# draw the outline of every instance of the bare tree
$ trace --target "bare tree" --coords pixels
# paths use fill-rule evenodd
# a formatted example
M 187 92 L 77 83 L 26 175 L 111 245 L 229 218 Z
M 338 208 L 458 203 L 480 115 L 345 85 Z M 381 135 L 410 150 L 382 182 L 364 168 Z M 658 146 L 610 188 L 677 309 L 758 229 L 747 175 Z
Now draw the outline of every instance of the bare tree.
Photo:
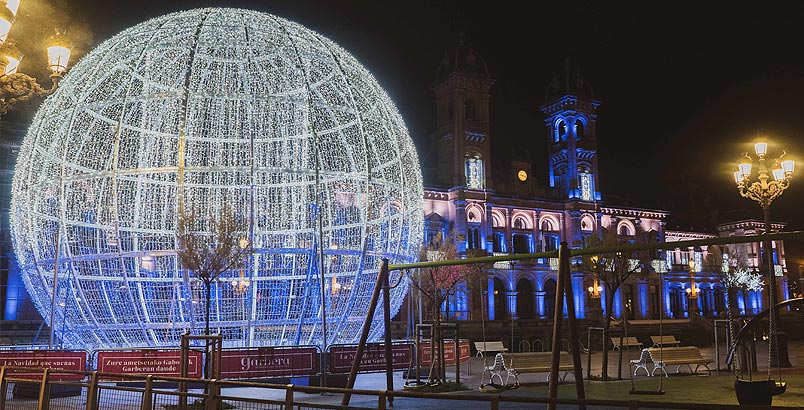
M 485 275 L 482 264 L 467 265 L 440 266 L 421 269 L 414 273 L 411 282 L 414 289 L 426 298 L 426 311 L 431 312 L 433 323 L 433 341 L 438 348 L 438 381 L 445 382 L 446 375 L 443 351 L 443 339 L 441 333 L 441 320 L 449 310 L 448 304 L 450 299 L 462 291 L 469 292 L 477 286 L 482 286 Z M 447 241 L 439 237 L 432 246 L 423 249 L 421 260 L 436 261 L 460 259 L 461 255 L 456 249 L 453 235 L 449 235 Z M 485 256 L 485 252 L 472 251 L 467 252 L 466 257 L 476 257 Z M 435 381 L 431 370 L 430 381 Z M 433 357 L 433 362 L 437 359 Z
M 584 260 L 586 271 L 596 276 L 599 282 L 605 289 L 604 295 L 605 301 L 604 335 L 608 335 L 612 325 L 614 300 L 617 291 L 633 274 L 647 274 L 647 266 L 650 266 L 651 251 L 634 251 L 632 252 L 624 252 L 606 253 L 589 257 Z M 588 248 L 609 247 L 624 243 L 624 239 L 618 236 L 613 226 L 611 229 L 604 229 L 600 238 L 592 236 L 588 243 Z M 602 356 L 602 370 L 601 379 L 607 382 L 608 349 L 603 349 Z M 634 242 L 639 243 L 644 243 L 657 240 L 647 234 L 635 233 Z M 623 319 L 623 325 L 627 326 L 625 313 Z M 627 306 L 623 306 L 623 312 L 627 311 Z
M 718 273 L 720 281 L 724 286 L 726 298 L 726 307 L 730 340 L 734 339 L 733 319 L 738 316 L 737 303 L 737 296 L 739 290 L 748 291 L 746 290 L 758 291 L 762 289 L 762 276 L 760 272 L 749 268 L 746 255 L 739 252 L 730 252 L 730 248 L 712 245 L 707 247 L 707 256 L 704 262 L 705 270 Z M 739 372 L 741 367 L 748 364 L 741 362 L 740 355 L 736 355 L 735 372 Z
M 177 253 L 180 264 L 204 284 L 206 297 L 205 312 L 205 335 L 210 335 L 210 323 L 211 289 L 212 285 L 223 273 L 240 267 L 243 262 L 244 256 L 249 252 L 250 246 L 246 238 L 247 224 L 242 218 L 238 218 L 228 204 L 224 204 L 217 213 L 214 209 L 201 210 L 196 207 L 185 207 L 179 216 L 178 227 L 176 235 L 178 244 Z

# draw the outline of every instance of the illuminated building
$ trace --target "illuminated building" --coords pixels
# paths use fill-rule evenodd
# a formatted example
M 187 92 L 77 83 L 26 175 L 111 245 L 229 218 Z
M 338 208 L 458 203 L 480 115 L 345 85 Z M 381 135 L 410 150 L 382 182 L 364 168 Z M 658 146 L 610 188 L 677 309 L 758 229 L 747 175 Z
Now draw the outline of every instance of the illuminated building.
M 534 175 L 538 159 L 514 161 L 503 173 L 494 174 L 489 170 L 500 169 L 491 163 L 494 137 L 491 133 L 490 98 L 493 81 L 483 58 L 461 39 L 457 47 L 447 53 L 439 68 L 435 85 L 438 176 L 425 180 L 425 245 L 432 245 L 444 235 L 453 234 L 458 251 L 481 250 L 494 255 L 554 251 L 563 240 L 572 248 L 586 247 L 591 236 L 601 235 L 601 229 L 615 231 L 619 242 L 634 242 L 638 237 L 661 241 L 674 241 L 715 237 L 707 233 L 666 230 L 669 211 L 606 205 L 602 200 L 601 189 L 607 183 L 598 165 L 597 107 L 602 103 L 595 99 L 590 86 L 569 64 L 549 84 L 541 110 L 544 114 L 544 129 L 527 138 L 547 138 L 547 186 L 539 186 Z M 632 275 L 617 292 L 612 314 L 621 318 L 623 306 L 629 307 L 628 317 L 633 319 L 688 318 L 690 309 L 706 316 L 723 315 L 725 310 L 724 293 L 718 272 L 705 272 L 703 262 L 707 257 L 705 249 L 680 249 L 661 255 L 664 259 L 655 260 L 663 272 L 662 279 L 653 267 L 646 267 L 642 273 Z M 487 314 L 491 319 L 547 319 L 553 317 L 556 280 L 556 261 L 546 259 L 498 264 L 488 271 Z M 573 264 L 572 278 L 577 318 L 588 318 L 591 310 L 589 299 L 605 295 L 605 288 L 591 296 L 588 291 L 595 282 L 592 274 L 583 272 L 582 265 Z M 456 319 L 478 318 L 482 305 L 465 290 L 456 294 L 441 311 Z M 724 236 L 755 233 L 761 228 L 758 220 L 719 225 L 718 234 Z M 739 291 L 741 312 L 756 313 L 763 307 L 760 291 Z M 757 250 L 731 246 L 733 254 L 748 255 L 748 269 L 758 271 Z M 777 267 L 780 275 L 786 272 L 782 243 L 774 243 Z M 783 296 L 787 294 L 786 277 L 779 284 Z M 691 274 L 688 258 L 698 258 Z M 781 229 L 783 225 L 774 223 L 774 229 Z

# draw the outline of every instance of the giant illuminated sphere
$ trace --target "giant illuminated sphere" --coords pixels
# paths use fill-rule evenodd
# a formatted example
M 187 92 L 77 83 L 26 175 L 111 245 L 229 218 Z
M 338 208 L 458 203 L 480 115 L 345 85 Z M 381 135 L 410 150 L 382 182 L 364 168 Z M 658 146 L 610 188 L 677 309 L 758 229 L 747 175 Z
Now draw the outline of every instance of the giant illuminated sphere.
M 251 222 L 245 236 L 254 247 L 243 267 L 225 273 L 211 288 L 211 329 L 223 334 L 227 346 L 322 345 L 326 326 L 326 344 L 355 342 L 359 336 L 382 257 L 396 264 L 417 259 L 423 229 L 421 173 L 415 149 L 398 110 L 371 74 L 340 46 L 303 26 L 271 15 L 247 10 L 210 8 L 170 14 L 141 23 L 100 44 L 76 65 L 38 111 L 21 148 L 14 176 L 11 218 L 16 252 L 31 299 L 48 322 L 53 309 L 56 341 L 74 347 L 176 346 L 182 333 L 204 329 L 204 286 L 177 262 L 175 233 L 179 202 L 217 211 L 225 204 Z M 392 291 L 392 309 L 397 312 L 408 287 L 406 281 Z M 370 336 L 376 340 L 382 333 L 379 308 Z

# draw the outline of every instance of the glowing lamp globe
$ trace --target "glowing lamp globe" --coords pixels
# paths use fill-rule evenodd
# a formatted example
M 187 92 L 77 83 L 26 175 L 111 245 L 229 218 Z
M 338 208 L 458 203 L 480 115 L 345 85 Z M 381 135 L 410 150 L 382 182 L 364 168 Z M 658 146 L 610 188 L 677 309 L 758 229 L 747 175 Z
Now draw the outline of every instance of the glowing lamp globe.
M 272 15 L 245 10 L 209 8 L 171 14 L 139 24 L 102 43 L 75 66 L 39 110 L 22 145 L 15 170 L 11 213 L 13 239 L 25 284 L 42 316 L 53 322 L 57 343 L 82 348 L 178 345 L 180 334 L 203 331 L 205 298 L 204 285 L 178 263 L 175 238 L 180 202 L 216 212 L 227 206 L 247 221 L 248 260 L 212 284 L 211 330 L 223 335 L 226 346 L 266 346 L 352 343 L 358 339 L 381 260 L 388 257 L 392 264 L 416 260 L 423 233 L 421 173 L 414 145 L 394 104 L 369 72 L 339 46 L 311 30 Z M 392 291 L 392 310 L 397 311 L 407 290 L 406 281 Z M 382 312 L 377 313 L 370 338 L 380 337 Z

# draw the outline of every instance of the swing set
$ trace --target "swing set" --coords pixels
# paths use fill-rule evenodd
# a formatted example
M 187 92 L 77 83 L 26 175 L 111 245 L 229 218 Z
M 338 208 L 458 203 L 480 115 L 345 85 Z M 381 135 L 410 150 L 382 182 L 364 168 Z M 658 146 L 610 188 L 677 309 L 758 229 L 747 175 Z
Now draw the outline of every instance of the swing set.
M 384 309 L 386 313 L 390 310 L 388 277 L 390 271 L 441 266 L 473 264 L 477 263 L 484 264 L 497 262 L 559 257 L 559 267 L 555 306 L 563 306 L 566 299 L 567 309 L 567 322 L 576 388 L 576 399 L 585 400 L 580 354 L 580 350 L 570 272 L 570 258 L 574 257 L 616 252 L 622 252 L 646 250 L 661 250 L 708 245 L 732 244 L 757 242 L 758 240 L 777 241 L 804 240 L 804 232 L 787 232 L 735 237 L 711 238 L 667 243 L 629 244 L 602 248 L 576 249 L 570 250 L 564 241 L 557 251 L 535 253 L 471 258 L 442 261 L 421 262 L 390 265 L 387 259 L 383 260 L 367 312 L 351 371 L 347 380 L 346 388 L 353 388 L 358 371 L 358 364 L 361 360 L 375 314 L 381 290 L 385 291 L 383 297 Z M 548 398 L 558 398 L 559 370 L 563 315 L 562 309 L 556 309 L 553 322 L 552 362 L 549 381 Z M 769 393 L 775 392 L 782 393 L 786 387 L 784 380 L 774 381 L 769 372 L 769 380 L 762 382 Z M 390 349 L 390 318 L 385 315 L 386 351 Z M 392 369 L 387 363 L 386 368 L 388 375 L 388 390 L 393 390 Z M 734 343 L 730 350 L 730 357 L 746 328 L 744 327 L 734 339 Z M 775 311 L 771 316 L 771 337 L 775 332 Z M 344 394 L 342 405 L 348 406 L 352 394 Z M 778 351 L 772 342 L 770 355 L 778 355 Z M 661 377 L 659 387 L 654 394 L 662 394 L 663 389 Z M 769 310 L 773 311 L 790 301 L 786 301 Z M 547 409 L 554 410 L 555 404 L 550 402 Z M 631 387 L 635 394 L 642 394 L 638 389 Z M 390 357 L 390 351 L 386 354 Z

